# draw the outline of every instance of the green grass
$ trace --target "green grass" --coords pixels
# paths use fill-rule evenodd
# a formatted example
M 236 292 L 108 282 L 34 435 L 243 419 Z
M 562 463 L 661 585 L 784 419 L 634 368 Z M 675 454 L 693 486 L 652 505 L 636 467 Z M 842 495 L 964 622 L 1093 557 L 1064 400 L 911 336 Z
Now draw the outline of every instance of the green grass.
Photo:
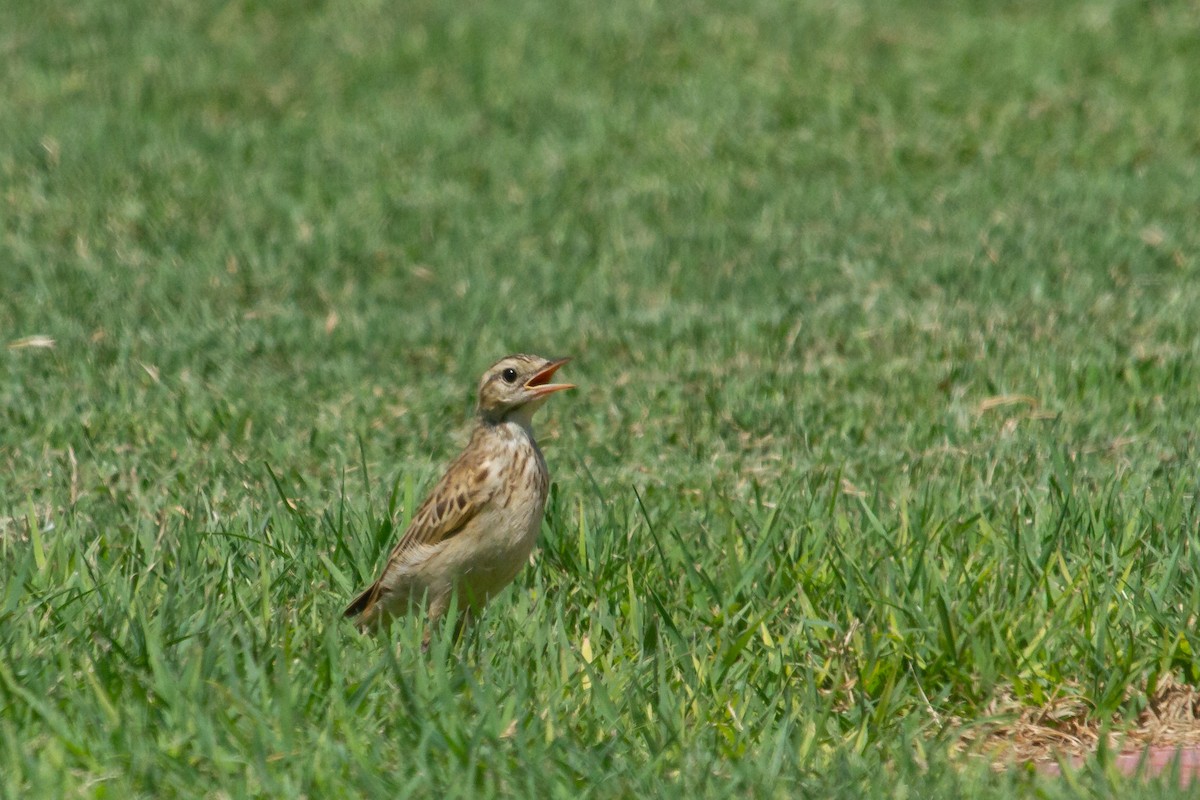
M 11 2 L 0 16 L 0 362 L 0 792 L 15 797 L 635 796 L 1090 796 L 1127 790 L 1101 766 L 1058 780 L 951 756 L 960 724 L 983 720 L 1001 695 L 1033 707 L 1065 695 L 1083 698 L 1099 720 L 1135 715 L 1161 681 L 1200 682 L 1200 531 L 1196 423 L 1200 416 L 1200 55 L 1200 11 L 1191 3 L 568 2 Z M 500 355 L 517 350 L 577 357 L 563 374 L 581 386 L 542 411 L 539 430 L 555 482 L 537 560 L 458 645 L 442 636 L 422 655 L 419 622 L 397 625 L 389 644 L 358 636 L 338 613 L 369 579 L 421 494 L 463 440 L 477 374 Z M 10 345 L 28 336 L 51 336 L 53 348 Z

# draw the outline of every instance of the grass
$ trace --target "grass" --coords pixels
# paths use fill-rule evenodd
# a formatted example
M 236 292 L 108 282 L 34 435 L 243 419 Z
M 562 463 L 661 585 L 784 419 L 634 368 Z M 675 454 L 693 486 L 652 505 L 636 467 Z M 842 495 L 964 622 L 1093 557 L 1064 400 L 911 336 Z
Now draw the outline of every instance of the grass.
M 1163 684 L 1200 682 L 1196 419 L 1200 418 L 1200 142 L 1195 128 L 1198 10 L 1188 3 L 612 3 L 11 2 L 0 9 L 0 339 L 0 772 L 5 797 L 497 795 L 1016 796 L 1071 797 L 1127 791 L 1101 758 L 1067 780 L 960 755 L 960 732 L 1071 697 L 1101 726 L 1133 720 Z M 338 617 L 343 603 L 368 581 L 422 493 L 462 440 L 479 371 L 515 350 L 577 356 L 564 375 L 582 387 L 543 410 L 539 429 L 555 483 L 537 558 L 461 644 L 440 638 L 422 655 L 418 622 L 398 625 L 384 644 L 358 635 Z

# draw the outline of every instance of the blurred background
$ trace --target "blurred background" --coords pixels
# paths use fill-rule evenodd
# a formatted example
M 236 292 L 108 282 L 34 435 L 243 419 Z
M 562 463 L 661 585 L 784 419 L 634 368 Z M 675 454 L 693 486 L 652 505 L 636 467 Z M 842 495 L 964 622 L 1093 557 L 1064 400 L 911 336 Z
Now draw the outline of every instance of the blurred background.
M 290 456 L 298 442 L 314 449 L 309 471 L 333 465 L 358 434 L 376 455 L 418 457 L 469 412 L 476 375 L 499 355 L 516 350 L 570 354 L 581 393 L 546 416 L 597 467 L 780 479 L 798 465 L 851 464 L 864 478 L 914 462 L 930 449 L 990 447 L 1010 418 L 1017 437 L 1045 432 L 1077 449 L 1120 447 L 1124 458 L 1168 456 L 1196 420 L 1198 145 L 1194 41 L 1199 15 L 1192 4 L 1018 2 L 967 7 L 940 3 L 483 3 L 285 2 L 14 3 L 3 12 L 1 328 L 8 343 L 34 334 L 54 338 L 53 350 L 10 349 L 2 361 L 7 496 L 40 492 L 45 455 L 85 433 L 108 453 L 128 445 L 156 464 L 218 440 L 250 459 Z M 980 415 L 981 402 L 1014 395 L 1013 405 Z

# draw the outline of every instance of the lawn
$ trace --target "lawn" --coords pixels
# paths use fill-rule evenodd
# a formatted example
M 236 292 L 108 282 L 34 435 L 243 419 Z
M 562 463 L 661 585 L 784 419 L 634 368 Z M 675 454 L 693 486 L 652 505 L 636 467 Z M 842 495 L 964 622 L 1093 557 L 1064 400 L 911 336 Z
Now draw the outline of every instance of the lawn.
M 1176 791 L 1168 777 L 1136 790 L 1104 754 L 1062 778 L 1028 765 L 1117 730 L 1141 729 L 1139 741 L 1200 741 L 1193 687 L 1200 685 L 1200 125 L 1200 6 L 1182 2 L 651 2 L 203 0 L 10 0 L 0 7 L 0 796 L 30 798 L 461 796 L 1062 797 Z M 461 642 L 445 626 L 422 653 L 420 620 L 400 621 L 382 638 L 361 637 L 339 612 L 373 576 L 423 494 L 466 438 L 479 373 L 503 354 L 574 355 L 560 376 L 580 386 L 539 413 L 539 435 L 554 481 L 539 549 L 526 569 Z

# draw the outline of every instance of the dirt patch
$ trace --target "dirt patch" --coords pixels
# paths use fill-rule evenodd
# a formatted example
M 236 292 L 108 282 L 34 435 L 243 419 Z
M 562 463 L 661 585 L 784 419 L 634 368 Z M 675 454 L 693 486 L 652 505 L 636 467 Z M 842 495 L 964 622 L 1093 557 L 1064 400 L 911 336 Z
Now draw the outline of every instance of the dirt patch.
M 1167 770 L 1178 760 L 1181 784 L 1187 785 L 1200 780 L 1200 689 L 1171 680 L 1161 682 L 1140 714 L 1132 722 L 1118 716 L 1106 721 L 1091 716 L 1089 705 L 1078 697 L 1062 697 L 1040 708 L 1020 704 L 1010 693 L 1003 693 L 989 706 L 987 716 L 999 721 L 965 728 L 960 739 L 962 751 L 988 760 L 1000 772 L 1025 763 L 1046 774 L 1061 774 L 1063 767 L 1077 768 L 1088 762 L 1100 749 L 1102 735 L 1113 767 L 1124 774 L 1156 775 Z

